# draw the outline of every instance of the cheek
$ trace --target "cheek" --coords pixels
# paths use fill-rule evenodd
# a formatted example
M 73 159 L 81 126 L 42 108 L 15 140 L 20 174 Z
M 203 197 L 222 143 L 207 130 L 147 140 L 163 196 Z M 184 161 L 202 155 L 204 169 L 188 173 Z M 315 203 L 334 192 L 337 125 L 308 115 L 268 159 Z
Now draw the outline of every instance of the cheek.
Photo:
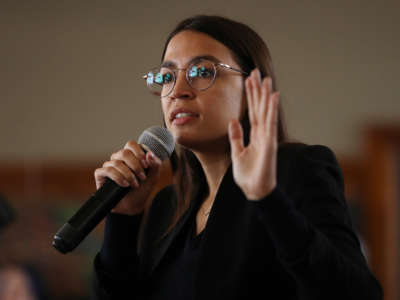
M 242 105 L 244 102 L 243 94 L 243 90 L 241 84 L 239 84 L 227 89 L 224 89 L 220 95 L 216 98 L 219 103 L 219 111 L 221 115 L 230 120 L 234 118 L 239 119 L 241 115 L 243 109 Z
M 225 89 L 216 93 L 211 97 L 209 103 L 203 107 L 207 110 L 207 114 L 212 122 L 213 126 L 227 128 L 229 123 L 233 119 L 240 119 L 242 110 L 242 95 L 241 91 L 234 91 L 233 89 L 229 90 Z
M 168 111 L 167 106 L 162 100 L 161 104 L 162 112 L 165 124 L 169 130 L 170 125 L 169 127 L 169 118 L 167 113 Z
M 167 104 L 163 101 L 161 99 L 161 107 L 164 118 L 168 117 L 166 115 L 166 114 L 168 110 Z

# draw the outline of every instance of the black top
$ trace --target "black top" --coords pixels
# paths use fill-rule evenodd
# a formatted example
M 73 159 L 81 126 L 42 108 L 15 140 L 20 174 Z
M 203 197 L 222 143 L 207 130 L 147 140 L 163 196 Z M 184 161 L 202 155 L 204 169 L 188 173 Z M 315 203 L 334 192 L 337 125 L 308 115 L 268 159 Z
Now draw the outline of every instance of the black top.
M 196 224 L 194 220 L 191 221 L 192 225 L 189 230 L 183 230 L 178 238 L 179 240 L 167 254 L 165 260 L 155 269 L 153 279 L 149 288 L 150 295 L 148 299 L 151 300 L 187 300 L 194 299 L 194 276 L 196 272 L 200 248 L 201 239 L 203 231 L 198 235 L 196 235 Z
M 360 248 L 360 243 L 354 232 L 344 194 L 344 181 L 338 162 L 330 149 L 323 146 L 308 146 L 300 144 L 283 144 L 278 148 L 277 175 L 277 185 L 271 193 L 258 201 L 248 200 L 239 187 L 234 183 L 231 165 L 222 180 L 201 239 L 201 246 L 189 254 L 178 255 L 184 251 L 179 237 L 186 236 L 184 232 L 193 224 L 191 216 L 197 207 L 193 204 L 170 233 L 162 237 L 171 220 L 176 204 L 176 188 L 171 185 L 162 190 L 154 199 L 147 216 L 126 216 L 110 214 L 107 218 L 103 246 L 94 263 L 95 270 L 93 291 L 95 299 L 146 299 L 151 293 L 153 284 L 169 286 L 162 281 L 169 278 L 160 275 L 162 270 L 176 276 L 170 282 L 188 281 L 188 293 L 193 292 L 195 299 L 325 299 L 382 299 L 382 289 L 368 267 Z M 180 274 L 175 271 L 185 259 L 187 269 Z M 142 220 L 143 225 L 139 240 L 139 225 Z

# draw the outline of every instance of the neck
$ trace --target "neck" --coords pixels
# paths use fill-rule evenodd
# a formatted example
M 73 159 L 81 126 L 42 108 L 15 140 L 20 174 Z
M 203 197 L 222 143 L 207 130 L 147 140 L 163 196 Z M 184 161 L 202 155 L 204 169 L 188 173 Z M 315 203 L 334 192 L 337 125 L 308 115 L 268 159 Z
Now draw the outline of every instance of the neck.
M 231 162 L 230 153 L 225 150 L 227 149 L 215 149 L 215 148 L 208 151 L 199 151 L 193 152 L 201 164 L 208 184 L 209 190 L 209 195 L 212 199 L 215 196 L 221 182 Z

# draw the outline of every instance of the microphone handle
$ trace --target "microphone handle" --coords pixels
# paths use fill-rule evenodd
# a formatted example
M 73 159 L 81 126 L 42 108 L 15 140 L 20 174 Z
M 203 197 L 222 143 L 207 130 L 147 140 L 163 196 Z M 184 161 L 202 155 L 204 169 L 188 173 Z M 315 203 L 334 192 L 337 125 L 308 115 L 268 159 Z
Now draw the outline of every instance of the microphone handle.
M 53 246 L 61 253 L 65 254 L 75 249 L 84 238 L 92 231 L 129 191 L 130 191 L 131 187 L 122 187 L 107 177 L 105 182 L 73 216 L 56 233 L 53 240 Z

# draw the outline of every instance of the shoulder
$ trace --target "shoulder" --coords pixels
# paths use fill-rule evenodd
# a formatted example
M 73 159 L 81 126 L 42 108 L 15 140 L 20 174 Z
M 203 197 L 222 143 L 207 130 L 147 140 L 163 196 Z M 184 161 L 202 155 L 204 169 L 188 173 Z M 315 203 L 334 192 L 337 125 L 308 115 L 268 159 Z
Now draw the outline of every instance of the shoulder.
M 170 184 L 161 189 L 155 196 L 150 206 L 150 211 L 155 211 L 164 210 L 164 214 L 166 209 L 167 210 L 168 210 L 175 207 L 177 198 L 176 186 L 174 184 Z
M 176 185 L 171 184 L 161 189 L 157 194 L 156 194 L 147 210 L 145 214 L 146 223 L 151 222 L 149 223 L 155 222 L 156 226 L 165 226 L 169 223 L 173 216 L 175 212 L 177 204 L 177 198 Z
M 291 143 L 287 142 L 279 145 L 278 150 L 278 160 L 281 160 L 282 162 L 291 163 L 291 164 L 295 163 L 299 164 L 304 163 L 313 164 L 311 163 L 320 164 L 328 163 L 335 164 L 339 164 L 334 153 L 329 147 L 322 145 L 309 145 L 302 143 Z
M 168 197 L 168 198 L 175 197 L 176 195 L 176 186 L 173 184 L 169 184 L 160 190 L 155 196 L 153 201 L 155 201 L 157 199 Z
M 301 177 L 305 178 L 310 177 L 327 176 L 332 177 L 343 186 L 343 175 L 341 171 L 339 163 L 334 152 L 329 147 L 322 145 L 310 145 L 302 143 L 282 143 L 278 149 L 278 173 L 280 172 L 282 177 L 295 177 L 297 181 Z
M 154 241 L 158 239 L 165 231 L 170 223 L 175 211 L 176 207 L 176 189 L 174 185 L 168 185 L 162 189 L 156 194 L 149 207 L 146 209 L 142 225 L 142 231 L 140 244 L 139 248 L 141 249 L 140 252 L 142 252 L 143 248 L 150 241 Z
M 324 145 L 309 145 L 304 143 L 296 142 L 286 142 L 279 145 L 278 150 L 278 155 L 286 157 L 294 157 L 303 156 L 312 158 L 313 157 L 317 159 L 319 158 L 326 159 L 335 159 L 335 155 L 333 151 L 328 147 Z

